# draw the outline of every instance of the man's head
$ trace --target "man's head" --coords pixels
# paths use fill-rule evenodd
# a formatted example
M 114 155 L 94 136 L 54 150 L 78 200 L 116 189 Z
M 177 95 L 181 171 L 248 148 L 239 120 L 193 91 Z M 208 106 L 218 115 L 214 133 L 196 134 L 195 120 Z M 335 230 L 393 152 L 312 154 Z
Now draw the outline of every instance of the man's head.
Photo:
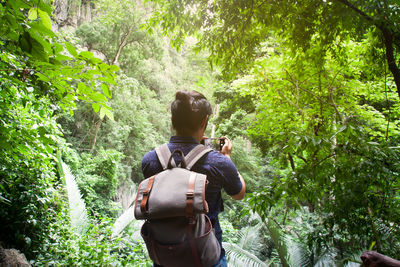
M 172 124 L 178 135 L 192 135 L 200 129 L 207 126 L 208 117 L 212 114 L 212 109 L 210 104 L 203 94 L 195 91 L 187 92 L 189 91 L 178 91 L 175 96 L 175 100 L 171 103 L 172 120 Z

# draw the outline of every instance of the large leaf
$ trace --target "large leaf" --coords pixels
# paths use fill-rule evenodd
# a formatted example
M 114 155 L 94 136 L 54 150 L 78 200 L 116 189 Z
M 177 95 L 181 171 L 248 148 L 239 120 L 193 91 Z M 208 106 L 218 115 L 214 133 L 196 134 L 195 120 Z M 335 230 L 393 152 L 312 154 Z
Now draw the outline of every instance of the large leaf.
M 131 187 L 131 192 L 133 192 L 131 195 L 129 202 L 130 204 L 129 208 L 125 210 L 121 216 L 115 221 L 113 230 L 112 234 L 112 238 L 117 236 L 132 222 L 133 227 L 135 230 L 134 236 L 138 238 L 136 239 L 140 239 L 140 227 L 142 223 L 142 222 L 135 220 L 134 215 L 134 202 L 136 194 L 134 188 L 132 189 Z
M 237 245 L 232 243 L 223 242 L 223 246 L 225 249 L 227 253 L 227 258 L 230 265 L 235 266 L 259 267 L 264 267 L 269 266 L 269 264 L 262 261 L 257 257 L 253 254 L 246 250 L 245 250 Z
M 64 178 L 68 195 L 69 209 L 71 225 L 76 233 L 81 234 L 86 232 L 89 228 L 90 224 L 85 204 L 80 193 L 80 191 L 74 177 L 70 171 L 68 165 L 63 162 L 59 155 L 58 157 L 59 164 L 58 162 L 60 176 Z

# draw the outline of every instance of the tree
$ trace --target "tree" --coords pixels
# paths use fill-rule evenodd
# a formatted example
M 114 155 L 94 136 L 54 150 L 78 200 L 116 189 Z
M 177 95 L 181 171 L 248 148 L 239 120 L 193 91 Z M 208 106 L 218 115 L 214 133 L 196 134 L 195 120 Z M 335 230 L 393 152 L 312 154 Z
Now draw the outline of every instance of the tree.
M 260 49 L 269 36 L 276 35 L 282 36 L 294 54 L 302 50 L 308 49 L 318 43 L 322 46 L 323 51 L 333 50 L 338 47 L 349 38 L 357 40 L 369 31 L 379 37 L 376 42 L 368 45 L 372 47 L 384 47 L 386 52 L 386 62 L 393 76 L 400 98 L 400 73 L 395 52 L 400 50 L 400 34 L 399 30 L 400 20 L 400 6 L 396 0 L 381 1 L 341 0 L 332 0 L 328 1 L 318 0 L 307 0 L 294 2 L 277 0 L 271 1 L 252 0 L 232 1 L 156 1 L 159 5 L 150 22 L 151 26 L 159 23 L 166 34 L 174 35 L 173 41 L 177 46 L 181 45 L 184 37 L 189 34 L 197 34 L 199 38 L 198 49 L 209 49 L 211 53 L 211 60 L 216 63 L 222 63 L 226 78 L 234 77 L 263 52 Z
M 325 229 L 331 229 L 320 236 L 326 236 L 319 241 L 330 240 L 340 248 L 361 249 L 360 244 L 365 247 L 375 239 L 379 248 L 395 255 L 392 240 L 386 238 L 383 229 L 389 228 L 399 215 L 395 207 L 397 199 L 395 175 L 398 167 L 396 160 L 399 156 L 397 148 L 399 129 L 396 122 L 399 117 L 396 93 L 387 92 L 385 78 L 374 75 L 369 68 L 369 62 L 362 56 L 368 53 L 367 47 L 351 41 L 343 45 L 340 58 L 328 54 L 324 62 L 318 61 L 320 48 L 317 46 L 293 59 L 276 48 L 268 51 L 263 58 L 258 59 L 249 73 L 232 83 L 233 96 L 224 102 L 236 103 L 231 99 L 249 99 L 256 107 L 255 119 L 247 130 L 251 140 L 259 146 L 266 155 L 271 155 L 273 159 L 270 163 L 281 168 L 280 174 L 275 176 L 272 183 L 264 179 L 265 195 L 253 195 L 258 200 L 251 206 L 261 214 L 267 215 L 271 208 L 283 203 L 289 208 L 305 206 L 312 212 L 318 213 L 323 219 Z M 228 111 L 251 105 L 236 102 L 237 106 L 230 106 Z M 340 237 L 334 237 L 335 228 L 341 231 Z M 270 73 L 267 80 L 263 74 Z

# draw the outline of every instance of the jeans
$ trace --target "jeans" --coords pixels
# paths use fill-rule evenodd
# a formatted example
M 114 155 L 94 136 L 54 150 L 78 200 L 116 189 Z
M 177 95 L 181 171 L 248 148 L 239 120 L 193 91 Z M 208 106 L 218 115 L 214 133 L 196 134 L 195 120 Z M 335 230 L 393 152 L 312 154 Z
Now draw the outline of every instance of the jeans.
M 227 261 L 225 256 L 224 256 L 212 267 L 227 267 L 228 265 L 227 266 Z
M 211 267 L 227 267 L 228 265 L 227 266 L 227 261 L 225 256 L 224 256 L 213 266 Z M 161 265 L 153 264 L 153 267 L 156 267 Z

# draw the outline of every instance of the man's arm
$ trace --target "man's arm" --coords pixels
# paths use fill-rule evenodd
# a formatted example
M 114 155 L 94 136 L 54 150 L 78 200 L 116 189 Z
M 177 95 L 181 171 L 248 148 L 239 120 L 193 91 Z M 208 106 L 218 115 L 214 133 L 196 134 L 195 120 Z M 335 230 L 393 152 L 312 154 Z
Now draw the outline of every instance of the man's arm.
M 399 267 L 400 265 L 400 261 L 391 258 L 382 254 L 378 253 L 374 251 L 365 251 L 361 256 L 363 263 L 366 267 Z
M 244 198 L 245 194 L 245 188 L 246 190 L 245 182 L 243 178 L 240 174 L 239 172 L 238 174 L 240 178 L 240 182 L 241 180 L 242 186 L 241 191 L 237 194 L 236 195 L 232 195 L 231 197 L 236 200 L 242 200 Z
M 230 155 L 232 150 L 232 144 L 229 138 L 228 138 L 224 136 L 223 138 L 225 139 L 225 143 L 221 150 L 221 153 L 230 159 Z M 234 195 L 231 195 L 232 198 L 236 200 L 240 200 L 244 198 L 245 194 L 245 188 L 246 190 L 245 182 L 243 178 L 240 174 L 238 171 L 238 173 L 239 177 L 242 185 L 242 187 L 239 193 Z

